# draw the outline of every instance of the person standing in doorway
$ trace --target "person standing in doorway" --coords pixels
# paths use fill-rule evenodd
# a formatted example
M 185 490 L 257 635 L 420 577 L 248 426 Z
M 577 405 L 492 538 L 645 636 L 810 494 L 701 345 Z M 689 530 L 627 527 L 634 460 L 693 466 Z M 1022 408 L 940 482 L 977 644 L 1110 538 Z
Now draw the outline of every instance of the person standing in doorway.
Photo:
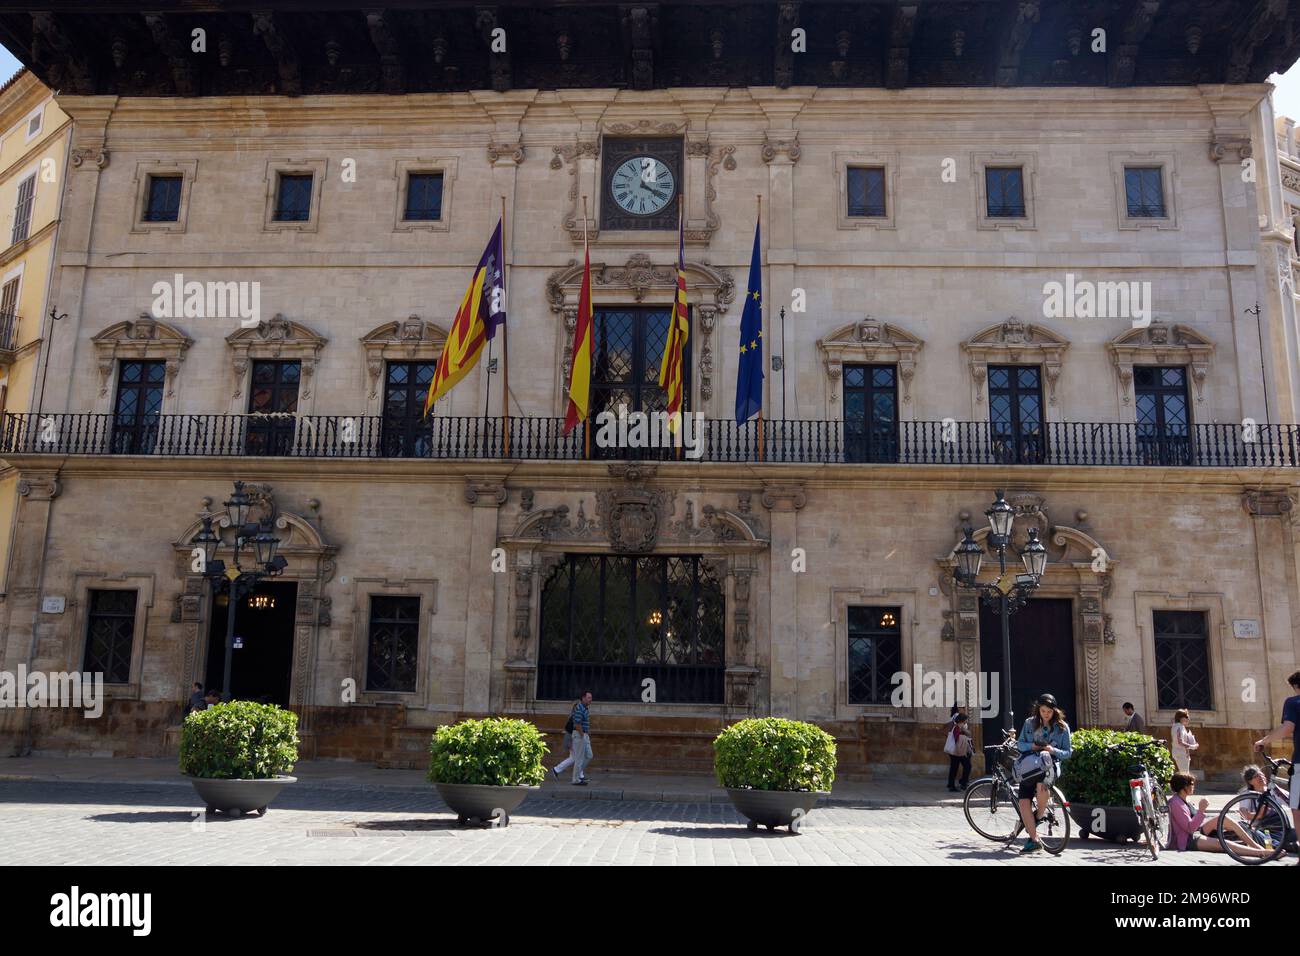
M 1174 722 L 1171 728 L 1171 751 L 1178 771 L 1186 775 L 1191 772 L 1190 763 L 1191 753 L 1200 747 L 1190 729 L 1190 715 L 1188 710 L 1180 709 L 1175 712 Z
M 571 736 L 570 755 L 552 769 L 552 776 L 558 781 L 562 772 L 569 767 L 573 767 L 573 784 L 580 786 L 589 785 L 585 773 L 585 768 L 590 762 L 593 756 L 590 740 L 590 724 L 589 707 L 593 699 L 591 691 L 583 690 L 569 717 L 572 727 Z
M 1134 705 L 1130 702 L 1125 702 L 1122 707 L 1123 711 L 1126 717 L 1125 731 L 1141 733 L 1145 733 L 1146 728 L 1144 719 L 1140 713 L 1136 712 Z

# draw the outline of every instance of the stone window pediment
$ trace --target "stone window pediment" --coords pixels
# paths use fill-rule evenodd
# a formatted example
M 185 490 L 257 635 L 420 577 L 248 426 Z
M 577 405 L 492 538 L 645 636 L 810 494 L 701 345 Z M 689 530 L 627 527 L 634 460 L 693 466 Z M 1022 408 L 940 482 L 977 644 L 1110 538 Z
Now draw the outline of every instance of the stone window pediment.
M 1039 325 L 1024 322 L 1013 316 L 1004 322 L 984 329 L 960 345 L 967 356 L 972 379 L 973 399 L 976 415 L 981 418 L 988 413 L 987 370 L 989 365 L 1034 365 L 1042 367 L 1046 384 L 1046 417 L 1050 420 L 1061 420 L 1056 387 L 1070 342 L 1055 332 Z
M 312 395 L 312 381 L 321 350 L 329 340 L 303 324 L 289 320 L 277 313 L 271 319 L 260 321 L 256 326 L 241 328 L 226 338 L 232 357 L 235 385 L 232 398 L 236 400 L 243 396 L 245 379 L 251 360 L 264 359 L 298 360 L 301 364 L 300 413 L 309 414 L 309 407 L 304 404 Z M 235 408 L 236 414 L 243 409 Z
M 154 318 L 145 311 L 135 321 L 123 321 L 110 326 L 92 338 L 100 377 L 100 399 L 108 398 L 116 365 L 119 360 L 161 360 L 166 361 L 165 402 L 174 399 L 176 378 L 187 351 L 195 342 L 177 327 Z
M 910 390 L 918 356 L 925 343 L 909 332 L 868 315 L 861 320 L 841 327 L 816 343 L 822 356 L 824 369 L 828 379 L 828 417 L 836 420 L 843 415 L 839 403 L 839 388 L 844 364 L 892 364 L 897 366 L 900 383 L 900 419 L 913 419 Z
M 1131 407 L 1134 403 L 1133 386 L 1133 366 L 1152 365 L 1186 366 L 1190 374 L 1195 400 L 1198 404 L 1204 402 L 1204 385 L 1214 356 L 1215 346 L 1206 336 L 1187 326 L 1155 321 L 1144 327 L 1129 329 L 1107 343 L 1106 347 L 1116 372 L 1121 406 Z
M 370 387 L 368 396 L 371 401 L 377 399 L 386 361 L 436 361 L 442 352 L 447 336 L 446 330 L 413 314 L 402 320 L 397 320 L 380 325 L 361 337 L 360 341 L 365 351 L 366 367 Z

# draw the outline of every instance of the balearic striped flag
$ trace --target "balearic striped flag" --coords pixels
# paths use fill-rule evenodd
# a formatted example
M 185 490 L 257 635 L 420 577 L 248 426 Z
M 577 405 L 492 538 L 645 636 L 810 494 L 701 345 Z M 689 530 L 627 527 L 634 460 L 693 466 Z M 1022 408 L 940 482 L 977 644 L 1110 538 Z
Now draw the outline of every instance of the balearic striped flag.
M 684 265 L 684 235 L 681 208 L 681 198 L 679 195 L 679 253 L 675 299 L 666 342 L 662 358 L 658 385 L 666 391 L 669 429 L 676 431 L 684 405 L 683 357 L 689 334 L 689 316 Z

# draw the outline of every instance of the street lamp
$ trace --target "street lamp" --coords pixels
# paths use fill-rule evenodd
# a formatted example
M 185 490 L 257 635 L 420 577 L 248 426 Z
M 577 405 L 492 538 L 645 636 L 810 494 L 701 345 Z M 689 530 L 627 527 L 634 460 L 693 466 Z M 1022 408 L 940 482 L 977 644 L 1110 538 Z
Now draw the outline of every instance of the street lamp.
M 998 610 L 1001 620 L 1002 658 L 1002 710 L 1004 731 L 1013 730 L 1009 621 L 1011 614 L 1023 607 L 1039 584 L 1047 562 L 1047 554 L 1036 527 L 1029 528 L 1027 542 L 1020 554 L 1025 573 L 1008 574 L 1006 555 L 1011 543 L 1015 512 L 1005 499 L 1003 491 L 998 489 L 995 502 L 985 513 L 989 523 L 989 542 L 998 555 L 999 573 L 996 582 L 980 584 L 977 580 L 983 558 L 983 548 L 973 539 L 973 528 L 965 527 L 963 540 L 954 551 L 954 581 L 958 587 L 977 591 L 987 606 Z
M 287 566 L 286 558 L 275 553 L 280 540 L 272 534 L 268 522 L 248 522 L 252 504 L 242 481 L 235 481 L 233 497 L 225 503 L 228 524 L 234 531 L 233 552 L 229 566 L 215 557 L 221 541 L 219 533 L 213 529 L 212 515 L 202 515 L 202 530 L 191 539 L 191 543 L 202 550 L 204 557 L 204 575 L 212 584 L 214 601 L 219 592 L 225 591 L 228 595 L 222 697 L 228 702 L 231 695 L 231 678 L 235 615 L 239 600 L 253 591 L 261 579 L 281 575 Z M 246 569 L 240 559 L 250 544 L 254 563 Z

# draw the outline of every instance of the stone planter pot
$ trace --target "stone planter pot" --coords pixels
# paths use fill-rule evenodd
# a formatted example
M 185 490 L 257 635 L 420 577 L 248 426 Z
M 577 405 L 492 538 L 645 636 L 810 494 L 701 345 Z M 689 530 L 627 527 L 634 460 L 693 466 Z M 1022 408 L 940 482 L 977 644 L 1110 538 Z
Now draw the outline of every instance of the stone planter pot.
M 509 826 L 509 814 L 520 805 L 529 793 L 540 790 L 540 786 L 507 786 L 434 783 L 439 795 L 452 811 L 458 815 L 458 824 L 462 825 L 471 820 L 490 822 L 497 826 Z
M 728 787 L 727 792 L 735 808 L 749 820 L 748 829 L 755 830 L 761 825 L 771 830 L 778 826 L 788 826 L 792 834 L 798 834 L 803 819 L 829 791 L 768 791 Z
M 1070 802 L 1069 811 L 1079 830 L 1079 834 L 1082 838 L 1095 837 L 1113 842 L 1138 841 L 1144 839 L 1136 814 L 1132 807 L 1120 806 L 1095 807 L 1087 804 Z
M 297 782 L 297 777 L 281 775 L 272 778 L 260 779 L 226 779 L 190 777 L 191 782 L 200 799 L 204 801 L 209 812 L 221 811 L 233 817 L 256 811 L 262 816 L 266 814 L 268 806 L 285 786 Z

